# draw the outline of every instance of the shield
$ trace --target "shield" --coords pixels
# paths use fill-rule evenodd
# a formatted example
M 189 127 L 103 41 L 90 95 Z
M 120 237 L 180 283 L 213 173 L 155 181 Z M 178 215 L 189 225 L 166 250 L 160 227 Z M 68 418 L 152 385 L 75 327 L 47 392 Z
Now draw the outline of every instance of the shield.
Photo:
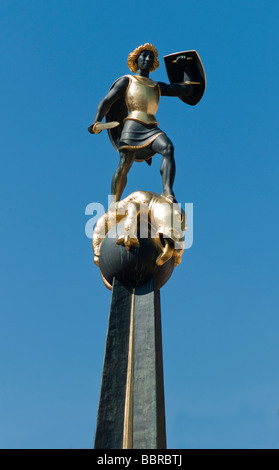
M 193 82 L 194 90 L 194 94 L 190 96 L 184 97 L 179 97 L 182 101 L 190 105 L 195 105 L 199 102 L 203 95 L 205 90 L 206 84 L 206 78 L 204 69 L 201 60 L 197 51 L 193 50 L 194 51 L 187 51 L 175 53 L 165 56 L 164 57 L 165 64 L 168 76 L 170 83 Z M 176 59 L 180 56 L 185 56 L 186 60 L 181 64 L 176 62 Z

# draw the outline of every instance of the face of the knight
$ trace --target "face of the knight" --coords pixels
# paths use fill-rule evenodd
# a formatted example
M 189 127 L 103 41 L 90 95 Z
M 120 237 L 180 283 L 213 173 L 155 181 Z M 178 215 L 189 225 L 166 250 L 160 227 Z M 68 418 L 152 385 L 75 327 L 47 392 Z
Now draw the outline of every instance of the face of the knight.
M 152 69 L 154 62 L 154 55 L 153 51 L 149 50 L 143 50 L 139 55 L 137 59 L 137 65 L 138 69 L 150 71 Z

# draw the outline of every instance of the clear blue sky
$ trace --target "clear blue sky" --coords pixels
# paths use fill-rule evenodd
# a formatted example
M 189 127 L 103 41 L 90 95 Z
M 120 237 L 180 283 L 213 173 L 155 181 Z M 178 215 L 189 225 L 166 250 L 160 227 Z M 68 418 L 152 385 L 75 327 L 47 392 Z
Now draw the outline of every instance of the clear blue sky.
M 161 292 L 167 430 L 168 448 L 279 448 L 278 233 L 278 161 L 279 3 L 273 0 L 203 0 L 154 3 L 144 0 L 140 3 L 61 0 L 1 0 L 0 7 L 1 74 L 1 242 L 0 439 L 0 448 L 91 448 L 93 443 L 110 299 L 110 292 L 103 286 L 98 269 L 94 264 L 90 241 L 83 232 L 86 222 L 85 207 L 94 200 L 106 204 L 112 175 L 119 158 L 105 132 L 94 137 L 87 132 L 99 102 L 115 79 L 129 72 L 126 64 L 127 54 L 140 44 L 151 42 L 158 48 L 161 66 L 150 78 L 167 82 L 163 55 L 194 48 L 201 56 L 207 75 L 207 88 L 203 100 L 195 107 L 187 106 L 176 98 L 162 98 L 157 116 L 161 127 L 174 142 L 177 167 L 175 191 L 179 201 L 194 203 L 194 245 L 184 253 L 183 261 Z M 140 188 L 161 193 L 160 156 L 155 156 L 153 165 L 135 164 L 130 173 L 125 195 Z

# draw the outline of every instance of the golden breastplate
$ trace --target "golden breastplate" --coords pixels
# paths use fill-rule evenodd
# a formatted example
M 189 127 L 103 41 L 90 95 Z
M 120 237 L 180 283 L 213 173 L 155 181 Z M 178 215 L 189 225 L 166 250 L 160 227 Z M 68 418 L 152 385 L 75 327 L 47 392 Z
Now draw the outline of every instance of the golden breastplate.
M 138 121 L 145 124 L 154 124 L 158 125 L 155 115 L 158 108 L 160 96 L 160 89 L 159 85 L 148 78 L 144 77 L 129 75 L 130 82 L 125 94 L 125 100 L 129 113 L 126 119 L 130 119 Z

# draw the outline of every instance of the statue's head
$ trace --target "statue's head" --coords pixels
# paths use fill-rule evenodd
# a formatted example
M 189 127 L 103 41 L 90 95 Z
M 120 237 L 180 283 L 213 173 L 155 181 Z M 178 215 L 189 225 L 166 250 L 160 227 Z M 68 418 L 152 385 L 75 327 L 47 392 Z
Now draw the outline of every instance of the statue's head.
M 136 72 L 138 70 L 139 66 L 148 69 L 149 73 L 155 70 L 159 67 L 158 52 L 154 45 L 148 43 L 144 43 L 146 44 L 140 46 L 133 51 L 129 54 L 127 63 L 129 68 L 132 72 Z

